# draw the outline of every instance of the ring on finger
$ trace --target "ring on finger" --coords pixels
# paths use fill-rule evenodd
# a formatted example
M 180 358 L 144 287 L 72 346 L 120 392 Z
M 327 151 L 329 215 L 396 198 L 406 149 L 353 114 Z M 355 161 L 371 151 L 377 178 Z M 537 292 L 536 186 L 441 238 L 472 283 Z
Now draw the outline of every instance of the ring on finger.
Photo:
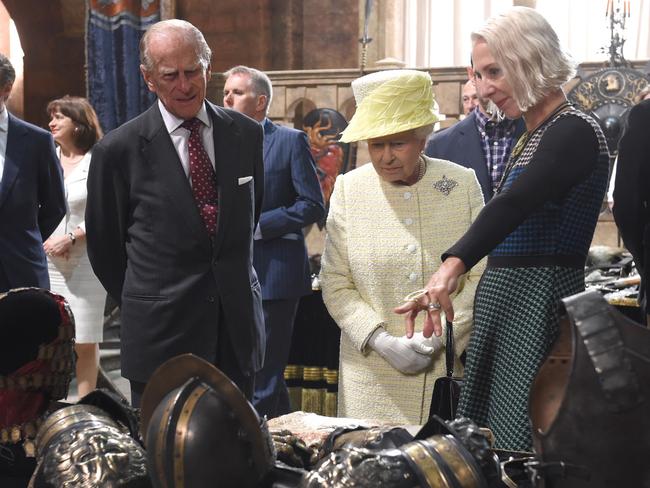
M 441 309 L 441 305 L 439 303 L 431 302 L 427 304 L 427 309 L 430 311 L 437 310 Z

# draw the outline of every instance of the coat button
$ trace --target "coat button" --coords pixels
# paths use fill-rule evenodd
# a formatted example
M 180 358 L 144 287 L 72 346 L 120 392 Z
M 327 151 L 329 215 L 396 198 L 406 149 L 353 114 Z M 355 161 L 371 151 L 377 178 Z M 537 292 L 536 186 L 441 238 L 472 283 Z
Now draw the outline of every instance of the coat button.
M 410 199 L 412 195 L 411 192 L 405 192 L 404 195 L 403 194 L 405 200 L 409 200 Z
M 408 279 L 412 282 L 416 281 L 417 277 L 417 274 L 413 272 L 414 273 L 410 273 Z
M 408 225 L 412 225 L 413 223 L 413 219 L 411 218 L 406 218 L 404 221 L 405 224 Z
M 411 244 L 407 246 L 407 250 L 409 253 L 413 253 L 417 250 L 416 245 L 412 244 Z
M 215 297 L 213 296 L 208 296 L 207 298 L 206 296 L 206 301 L 210 303 L 214 303 L 215 301 Z

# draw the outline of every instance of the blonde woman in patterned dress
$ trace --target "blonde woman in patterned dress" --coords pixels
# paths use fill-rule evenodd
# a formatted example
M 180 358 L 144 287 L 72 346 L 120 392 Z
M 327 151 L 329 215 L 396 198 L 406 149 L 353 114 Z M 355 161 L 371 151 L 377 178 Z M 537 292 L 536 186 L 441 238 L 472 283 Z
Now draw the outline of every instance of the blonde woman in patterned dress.
M 84 217 L 87 197 L 86 183 L 91 157 L 91 148 L 103 136 L 95 111 L 85 98 L 66 96 L 48 103 L 47 111 L 51 118 L 49 126 L 57 146 L 57 151 L 63 168 L 67 205 L 66 215 L 52 235 L 43 243 L 48 259 L 48 268 L 52 291 L 65 297 L 69 303 L 76 322 L 75 351 L 77 355 L 76 372 L 79 397 L 83 396 L 95 389 L 98 371 L 99 350 L 98 345 L 103 339 L 103 313 L 106 293 L 92 271 L 86 250 L 85 227 Z
M 327 223 L 327 237 L 320 276 L 324 300 L 329 312 L 342 330 L 340 350 L 338 416 L 386 420 L 404 424 L 421 424 L 427 420 L 434 380 L 445 373 L 444 348 L 439 339 L 425 340 L 420 333 L 410 340 L 405 337 L 401 318 L 392 312 L 408 293 L 423 287 L 431 273 L 439 267 L 441 253 L 467 230 L 483 205 L 482 193 L 473 171 L 447 161 L 428 158 L 422 154 L 426 138 L 436 121 L 430 75 L 409 69 L 374 73 L 355 80 L 352 85 L 357 104 L 356 113 L 341 138 L 344 142 L 367 140 L 371 163 L 336 178 Z M 461 279 L 454 299 L 457 310 L 454 325 L 457 352 L 465 349 L 472 324 L 472 302 L 482 267 L 478 265 Z M 456 357 L 455 372 L 461 375 L 462 366 Z
M 514 147 L 496 196 L 487 204 L 467 233 L 444 253 L 442 265 L 427 283 L 428 293 L 419 304 L 406 304 L 400 311 L 408 314 L 407 333 L 413 329 L 412 317 L 421 309 L 431 318 L 424 335 L 440 334 L 440 311 L 426 308 L 428 302 L 439 303 L 447 316 L 452 316 L 458 307 L 449 300 L 458 279 L 476 262 L 488 255 L 487 267 L 477 291 L 474 311 L 475 325 L 467 352 L 467 362 L 458 413 L 492 429 L 498 449 L 531 450 L 532 443 L 528 411 L 528 399 L 531 383 L 558 334 L 558 305 L 560 299 L 584 290 L 584 265 L 606 189 L 609 157 L 605 139 L 597 122 L 567 103 L 562 85 L 574 75 L 573 64 L 561 48 L 556 33 L 542 15 L 530 8 L 516 7 L 490 20 L 472 35 L 472 59 L 477 88 L 482 97 L 491 99 L 509 118 L 524 117 L 527 131 Z

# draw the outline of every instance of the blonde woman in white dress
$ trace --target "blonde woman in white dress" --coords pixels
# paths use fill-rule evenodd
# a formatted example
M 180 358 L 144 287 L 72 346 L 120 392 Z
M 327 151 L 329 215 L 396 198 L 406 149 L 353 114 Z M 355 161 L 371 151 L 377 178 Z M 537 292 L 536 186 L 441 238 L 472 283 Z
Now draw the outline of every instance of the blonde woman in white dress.
M 66 96 L 48 103 L 47 111 L 51 118 L 49 126 L 55 141 L 63 170 L 67 205 L 66 215 L 52 235 L 44 242 L 44 249 L 48 257 L 48 267 L 52 291 L 65 297 L 69 303 L 76 322 L 76 341 L 75 350 L 77 354 L 76 370 L 78 393 L 81 397 L 95 389 L 98 375 L 99 345 L 103 338 L 103 313 L 106 294 L 102 286 L 93 273 L 86 250 L 86 237 L 84 217 L 87 197 L 86 183 L 93 146 L 103 135 L 96 113 L 87 100 L 80 97 Z

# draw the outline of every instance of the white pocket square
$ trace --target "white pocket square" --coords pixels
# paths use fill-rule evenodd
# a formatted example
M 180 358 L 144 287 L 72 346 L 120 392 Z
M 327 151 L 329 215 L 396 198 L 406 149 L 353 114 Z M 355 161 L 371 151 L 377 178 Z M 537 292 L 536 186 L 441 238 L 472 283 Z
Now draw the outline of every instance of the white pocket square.
M 254 178 L 251 176 L 246 176 L 244 177 L 239 177 L 238 180 L 238 185 L 240 186 L 245 184 L 252 180 Z

